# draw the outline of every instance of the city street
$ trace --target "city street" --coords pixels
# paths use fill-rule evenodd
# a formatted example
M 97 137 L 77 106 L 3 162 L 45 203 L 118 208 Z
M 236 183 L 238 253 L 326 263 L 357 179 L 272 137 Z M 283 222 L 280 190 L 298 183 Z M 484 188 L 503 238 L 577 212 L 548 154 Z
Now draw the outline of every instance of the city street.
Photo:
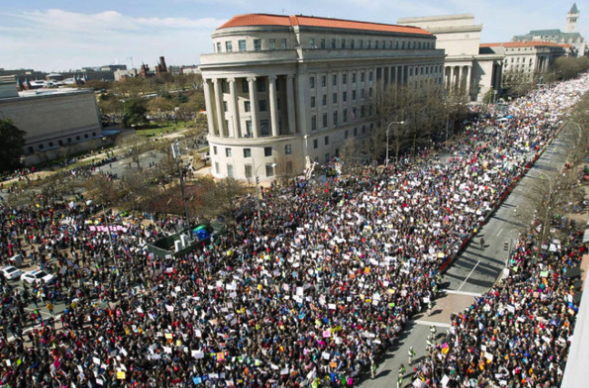
M 408 370 L 403 384 L 415 380 L 410 374 L 411 369 L 408 365 L 408 352 L 411 345 L 417 354 L 414 360 L 414 366 L 426 353 L 426 339 L 430 332 L 430 328 L 433 324 L 437 329 L 437 339 L 449 329 L 450 315 L 462 311 L 470 305 L 476 297 L 487 291 L 501 275 L 505 267 L 508 254 L 505 244 L 509 245 L 518 237 L 518 223 L 530 223 L 529 219 L 520 219 L 513 210 L 525 201 L 524 192 L 529 189 L 531 182 L 541 178 L 541 173 L 553 176 L 562 168 L 567 159 L 566 132 L 572 128 L 565 128 L 547 149 L 494 214 L 488 219 L 477 235 L 466 248 L 455 260 L 444 275 L 441 296 L 437 299 L 430 316 L 425 313 L 420 314 L 407 324 L 408 332 L 404 333 L 396 348 L 388 352 L 386 359 L 377 370 L 377 377 L 373 380 L 368 377 L 359 385 L 363 388 L 388 388 L 396 386 L 399 369 L 402 363 Z M 480 248 L 480 238 L 485 238 L 484 249 Z

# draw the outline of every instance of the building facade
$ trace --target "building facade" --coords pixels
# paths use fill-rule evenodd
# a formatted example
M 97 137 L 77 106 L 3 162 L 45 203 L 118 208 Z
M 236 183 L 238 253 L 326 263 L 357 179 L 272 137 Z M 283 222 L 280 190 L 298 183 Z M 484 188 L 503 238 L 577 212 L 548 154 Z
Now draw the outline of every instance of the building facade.
M 26 142 L 24 149 L 26 155 L 41 153 L 64 146 L 69 146 L 91 140 L 102 138 L 102 127 L 94 94 L 92 90 L 78 89 L 55 89 L 53 90 L 36 90 L 23 92 L 4 98 L 0 98 L 0 118 L 12 120 L 13 124 L 20 129 L 26 132 L 25 138 Z M 13 88 L 15 91 L 17 85 L 13 84 Z
M 212 35 L 214 53 L 202 55 L 200 69 L 202 73 L 209 131 L 208 138 L 214 176 L 252 180 L 257 177 L 261 180 L 273 179 L 276 174 L 297 174 L 303 171 L 308 160 L 322 163 L 339 154 L 346 141 L 367 134 L 373 127 L 370 100 L 378 87 L 393 83 L 419 86 L 426 82 L 442 83 L 444 51 L 436 49 L 436 37 L 420 28 L 303 16 L 289 16 L 250 14 L 235 17 L 219 28 Z
M 481 52 L 479 48 L 482 25 L 474 23 L 474 15 L 469 14 L 411 18 L 398 19 L 399 24 L 423 28 L 436 36 L 437 40 L 437 48 L 444 49 L 446 54 L 444 67 L 444 83 L 447 90 L 458 89 L 466 93 L 471 101 L 481 101 L 483 97 L 490 89 L 499 90 L 501 83 L 502 68 L 503 58 L 501 54 L 495 53 Z
M 565 33 L 558 29 L 531 30 L 528 34 L 516 36 L 513 37 L 512 41 L 517 42 L 526 42 L 530 41 L 547 42 L 564 45 L 571 45 L 571 51 L 570 55 L 575 56 L 586 56 L 588 53 L 587 43 L 585 39 L 577 30 L 577 26 L 580 13 L 575 3 L 569 11 L 566 18 Z
M 489 43 L 481 45 L 481 49 L 485 49 L 504 56 L 503 70 L 504 68 L 503 86 L 508 87 L 512 81 L 521 82 L 523 76 L 527 80 L 533 82 L 542 82 L 539 78 L 550 71 L 555 61 L 558 57 L 567 55 L 568 45 L 559 44 L 548 42 L 528 41 L 530 42 L 519 42 Z

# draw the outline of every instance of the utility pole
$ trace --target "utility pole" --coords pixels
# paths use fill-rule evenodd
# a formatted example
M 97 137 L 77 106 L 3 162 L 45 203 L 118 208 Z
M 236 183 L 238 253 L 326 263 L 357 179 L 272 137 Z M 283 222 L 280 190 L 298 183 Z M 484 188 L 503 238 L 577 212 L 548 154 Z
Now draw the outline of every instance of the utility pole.
M 182 171 L 180 167 L 181 156 L 179 143 L 177 139 L 171 145 L 173 156 L 176 161 L 177 167 L 178 169 L 180 182 L 182 199 L 184 208 L 186 228 L 190 229 L 189 217 L 187 207 L 185 195 L 183 175 Z

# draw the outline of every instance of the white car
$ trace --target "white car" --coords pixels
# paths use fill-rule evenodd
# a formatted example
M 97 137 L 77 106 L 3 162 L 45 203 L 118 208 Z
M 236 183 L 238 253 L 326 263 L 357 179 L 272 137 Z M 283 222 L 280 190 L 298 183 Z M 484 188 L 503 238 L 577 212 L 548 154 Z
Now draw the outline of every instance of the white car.
M 38 281 L 44 282 L 45 284 L 49 283 L 53 280 L 54 276 L 42 270 L 33 270 L 35 271 L 26 272 L 21 275 L 21 280 L 28 283 L 32 284 L 37 282 Z
M 7 279 L 11 280 L 20 278 L 22 274 L 21 270 L 18 269 L 13 266 L 5 266 L 4 268 L 0 269 L 0 271 L 4 276 Z

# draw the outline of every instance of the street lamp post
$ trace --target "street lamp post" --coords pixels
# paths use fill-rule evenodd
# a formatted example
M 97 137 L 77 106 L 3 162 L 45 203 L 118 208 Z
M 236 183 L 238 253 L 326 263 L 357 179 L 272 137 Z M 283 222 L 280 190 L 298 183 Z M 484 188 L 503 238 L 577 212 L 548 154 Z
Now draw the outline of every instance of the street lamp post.
M 178 168 L 181 190 L 181 192 L 183 203 L 185 215 L 186 228 L 190 229 L 189 217 L 187 207 L 185 195 L 183 175 L 180 167 L 180 163 L 181 157 L 179 143 L 177 139 L 171 146 L 174 159 L 176 160 L 177 168 Z
M 403 125 L 406 123 L 403 121 L 395 121 L 388 124 L 386 132 L 386 158 L 385 165 L 388 169 L 389 159 L 389 133 L 391 125 L 395 124 L 399 125 Z
M 260 218 L 259 197 L 259 182 L 258 171 L 261 166 L 262 168 L 262 165 L 256 167 L 255 164 L 255 158 L 253 162 L 254 164 L 255 183 L 256 185 L 256 211 L 258 215 L 258 221 Z M 276 163 L 272 163 L 271 166 L 274 169 L 277 165 Z

